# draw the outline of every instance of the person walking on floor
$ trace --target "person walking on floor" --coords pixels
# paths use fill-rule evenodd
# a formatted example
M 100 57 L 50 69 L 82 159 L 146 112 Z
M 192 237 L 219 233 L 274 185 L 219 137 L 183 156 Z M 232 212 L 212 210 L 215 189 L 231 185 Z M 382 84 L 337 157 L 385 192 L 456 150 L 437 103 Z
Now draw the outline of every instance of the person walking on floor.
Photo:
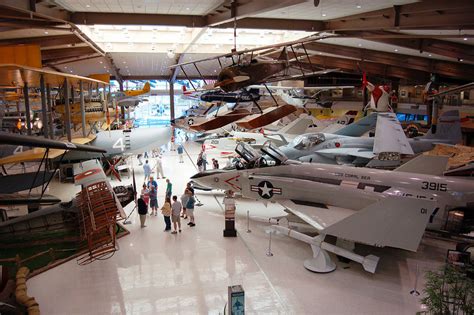
M 150 176 L 149 180 L 147 184 L 147 188 L 150 190 L 152 185 L 153 186 L 156 188 L 158 188 L 158 185 L 156 181 L 155 181 L 153 176 Z
M 140 220 L 141 228 L 142 228 L 146 227 L 145 223 L 148 209 L 148 207 L 144 200 L 140 197 L 137 201 L 138 205 L 138 212 Z
M 177 148 L 177 152 L 179 157 L 179 163 L 184 163 L 183 157 L 184 149 L 183 145 L 181 144 L 179 144 Z
M 187 211 L 186 207 L 190 194 L 188 189 L 186 188 L 182 196 L 181 195 L 182 212 L 181 217 L 185 219 L 187 219 Z
M 148 208 L 149 202 L 149 189 L 148 189 L 146 184 L 144 183 L 142 187 L 141 193 L 140 194 L 140 198 L 142 198 L 145 202 Z
M 166 179 L 167 186 L 166 187 L 166 191 L 165 198 L 167 198 L 171 200 L 172 192 L 172 184 L 169 179 Z
M 161 209 L 161 211 L 164 217 L 165 225 L 165 230 L 163 231 L 167 231 L 171 230 L 171 218 L 170 218 L 172 211 L 170 198 L 167 197 Z
M 180 214 L 182 207 L 182 205 L 180 201 L 178 201 L 176 194 L 174 197 L 173 195 L 172 214 L 172 219 L 174 230 L 174 231 L 170 233 L 175 234 L 177 234 L 177 227 L 179 228 L 179 232 L 181 233 L 181 229 Z
M 166 178 L 163 171 L 162 158 L 161 154 L 159 153 L 156 160 L 156 164 L 157 178 L 160 178 L 160 175 L 163 179 Z
M 148 179 L 151 175 L 152 171 L 148 160 L 146 160 L 144 165 L 143 166 L 145 178 L 145 181 L 148 180 Z
M 189 197 L 189 198 L 186 205 L 186 210 L 188 215 L 190 219 L 190 222 L 187 224 L 191 227 L 193 227 L 197 224 L 195 224 L 194 212 L 194 208 L 196 201 L 196 200 L 193 194 L 188 189 Z
M 150 215 L 153 215 L 157 216 L 158 205 L 157 198 L 157 189 L 155 186 L 151 185 L 150 186 L 150 193 L 149 191 L 150 199 L 150 205 L 151 211 Z

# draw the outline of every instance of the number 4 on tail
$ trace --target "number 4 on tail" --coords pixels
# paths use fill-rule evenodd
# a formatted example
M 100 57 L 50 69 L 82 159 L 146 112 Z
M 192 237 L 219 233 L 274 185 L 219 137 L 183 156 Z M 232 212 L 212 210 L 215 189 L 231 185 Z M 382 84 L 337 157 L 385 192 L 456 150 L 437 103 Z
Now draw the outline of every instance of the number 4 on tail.
M 117 149 L 121 149 L 122 153 L 125 149 L 125 146 L 123 140 L 123 138 L 119 138 L 113 145 L 112 148 Z

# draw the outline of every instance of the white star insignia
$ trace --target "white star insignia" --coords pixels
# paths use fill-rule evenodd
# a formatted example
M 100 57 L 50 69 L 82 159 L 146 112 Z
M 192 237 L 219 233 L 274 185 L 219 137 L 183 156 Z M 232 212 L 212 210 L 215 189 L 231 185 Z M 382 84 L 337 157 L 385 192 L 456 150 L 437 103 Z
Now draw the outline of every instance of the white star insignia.
M 263 187 L 259 187 L 259 189 L 260 189 L 262 193 L 262 197 L 266 195 L 270 197 L 271 195 L 272 188 L 270 188 L 268 187 L 266 182 L 265 182 Z

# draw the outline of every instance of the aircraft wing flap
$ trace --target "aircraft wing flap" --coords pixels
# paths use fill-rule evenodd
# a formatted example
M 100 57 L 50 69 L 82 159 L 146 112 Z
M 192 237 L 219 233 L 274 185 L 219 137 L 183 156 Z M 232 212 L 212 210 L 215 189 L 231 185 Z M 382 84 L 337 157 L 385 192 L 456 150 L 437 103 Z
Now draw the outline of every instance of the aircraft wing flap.
M 290 212 L 297 216 L 310 225 L 315 228 L 319 232 L 353 214 L 354 214 L 354 211 L 348 209 L 311 203 L 294 200 L 284 200 L 278 202 Z
M 334 156 L 347 155 L 369 159 L 373 159 L 376 155 L 371 151 L 358 148 L 333 148 L 331 149 L 326 149 L 318 150 L 317 153 L 319 154 L 330 155 Z

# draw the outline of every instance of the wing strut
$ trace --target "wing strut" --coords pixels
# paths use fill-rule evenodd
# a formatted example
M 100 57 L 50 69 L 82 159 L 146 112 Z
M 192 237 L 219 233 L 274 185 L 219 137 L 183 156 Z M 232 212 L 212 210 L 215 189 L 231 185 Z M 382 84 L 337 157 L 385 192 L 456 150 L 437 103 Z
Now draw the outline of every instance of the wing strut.
M 198 73 L 203 81 L 206 86 L 207 84 L 207 83 L 200 71 L 197 66 L 195 62 L 194 64 L 193 64 Z
M 305 74 L 301 64 L 295 51 L 293 46 L 291 44 L 290 46 L 291 50 L 293 53 L 296 59 L 296 61 L 301 71 L 303 78 L 305 78 Z
M 259 110 L 262 115 L 263 113 L 263 111 L 258 103 L 254 98 L 252 94 L 248 92 L 245 88 L 242 88 L 243 92 L 247 94 L 255 105 L 256 105 Z
M 194 90 L 197 91 L 196 87 L 194 85 L 185 71 L 183 66 L 180 66 L 181 69 L 186 78 L 190 83 Z
M 276 105 L 278 107 L 279 105 L 270 89 L 268 87 L 266 83 L 263 83 L 263 84 L 269 93 Z
M 313 66 L 311 60 L 304 44 L 302 42 L 302 48 L 303 48 L 307 58 L 309 64 L 311 68 L 311 70 L 313 70 Z

